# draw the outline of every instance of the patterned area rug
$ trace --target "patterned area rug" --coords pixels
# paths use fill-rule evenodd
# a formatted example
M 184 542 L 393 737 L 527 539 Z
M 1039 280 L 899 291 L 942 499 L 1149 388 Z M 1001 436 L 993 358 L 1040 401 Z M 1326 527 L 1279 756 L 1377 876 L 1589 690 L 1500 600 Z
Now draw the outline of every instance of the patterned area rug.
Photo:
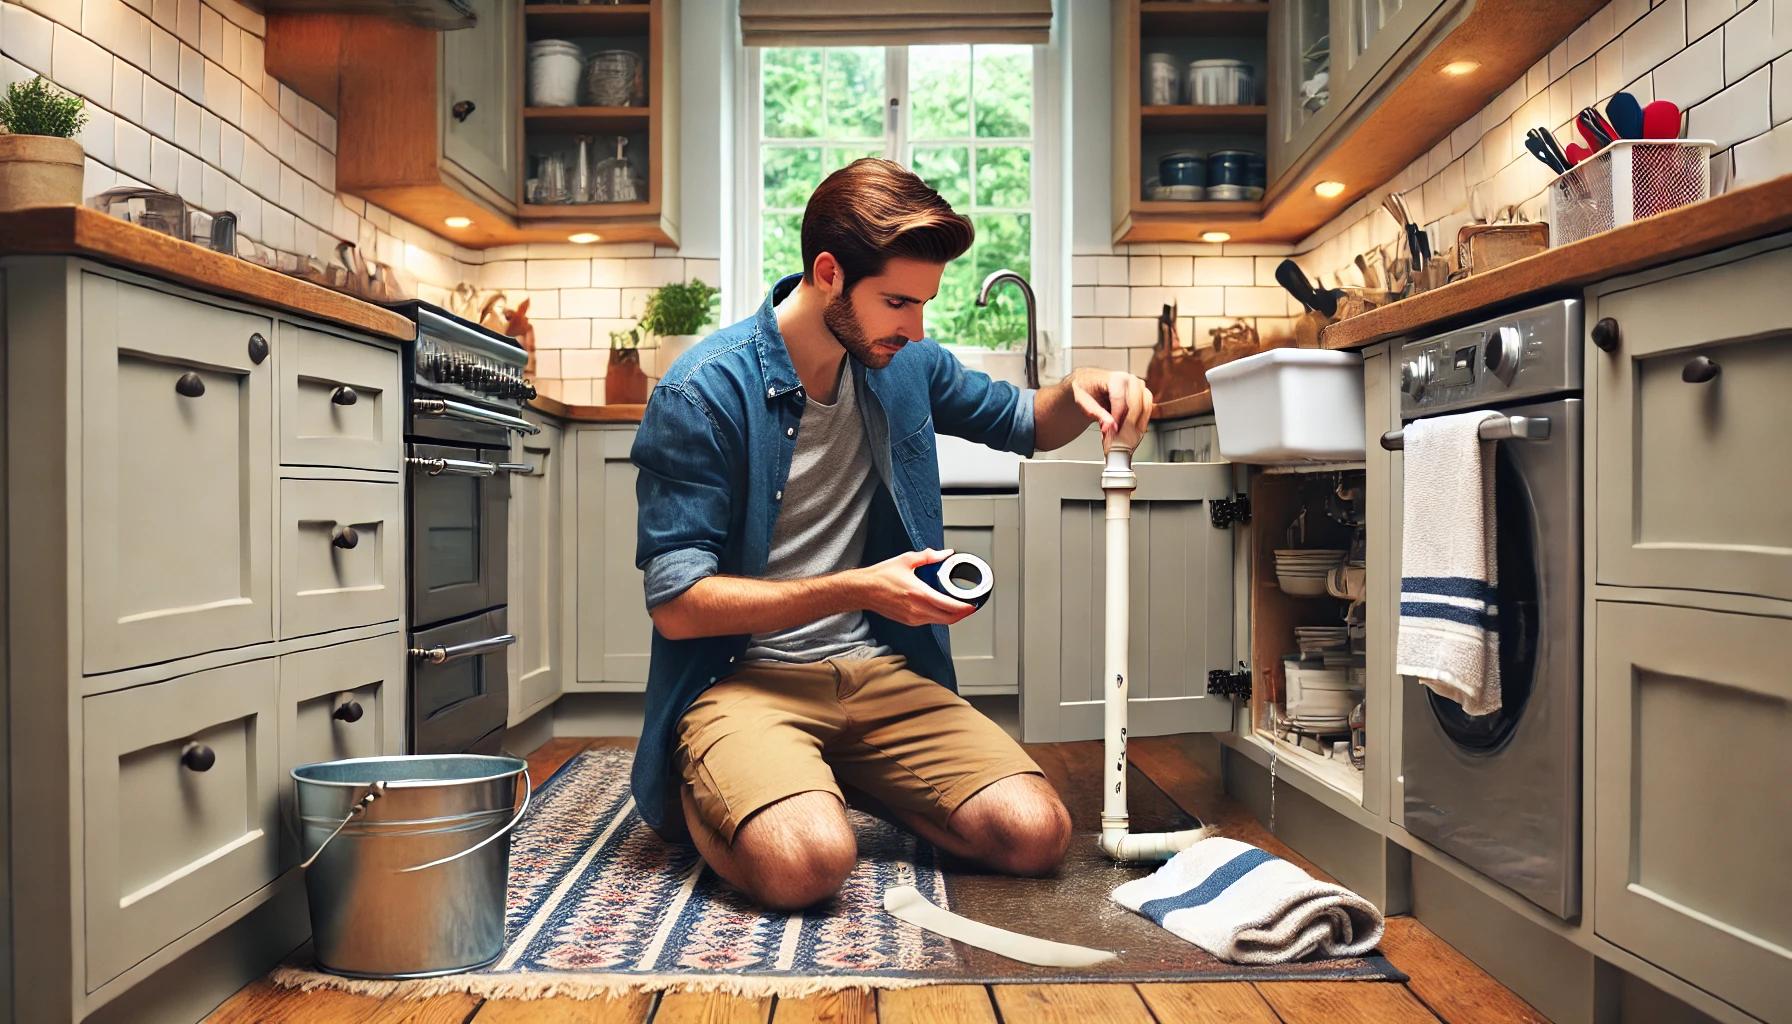
M 1043 923 L 1067 915 L 1088 914 L 1138 927 L 1151 938 L 1149 956 L 1121 959 L 1096 974 L 1041 969 L 969 948 L 898 920 L 882 911 L 883 892 L 892 886 L 913 885 L 940 907 L 952 907 L 954 885 L 974 885 L 983 875 L 950 880 L 935 849 L 905 831 L 857 809 L 849 812 L 859 845 L 859 864 L 833 901 L 799 915 L 761 911 L 705 867 L 691 847 L 665 844 L 641 821 L 628 790 L 631 750 L 583 751 L 538 789 L 528 815 L 513 837 L 505 953 L 490 968 L 441 978 L 394 982 L 350 980 L 295 963 L 275 969 L 273 981 L 292 988 L 328 987 L 376 995 L 396 993 L 418 997 L 460 990 L 494 997 L 590 996 L 638 990 L 713 989 L 748 995 L 795 997 L 837 988 L 892 988 L 937 983 L 1249 979 L 1404 980 L 1404 976 L 1380 956 L 1256 969 L 1224 964 L 1185 942 L 1161 942 L 1168 933 L 1106 901 L 1061 907 L 1033 904 L 1022 922 L 980 920 L 1054 938 L 1068 937 Z M 1097 879 L 1101 893 L 1143 871 L 1136 870 Z M 1052 885 L 1042 880 L 1000 879 L 1002 885 Z

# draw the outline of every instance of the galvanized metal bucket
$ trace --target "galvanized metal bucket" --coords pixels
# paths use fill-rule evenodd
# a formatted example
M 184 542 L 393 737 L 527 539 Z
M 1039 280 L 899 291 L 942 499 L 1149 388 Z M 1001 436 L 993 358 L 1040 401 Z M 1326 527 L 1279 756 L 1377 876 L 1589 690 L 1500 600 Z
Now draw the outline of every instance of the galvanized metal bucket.
M 320 969 L 350 977 L 387 979 L 429 977 L 480 968 L 496 961 L 503 950 L 510 832 L 527 811 L 530 782 L 526 763 L 518 758 L 471 755 L 417 755 L 350 759 L 304 765 L 293 770 L 315 953 Z M 525 784 L 521 809 L 515 809 L 515 782 L 520 773 Z

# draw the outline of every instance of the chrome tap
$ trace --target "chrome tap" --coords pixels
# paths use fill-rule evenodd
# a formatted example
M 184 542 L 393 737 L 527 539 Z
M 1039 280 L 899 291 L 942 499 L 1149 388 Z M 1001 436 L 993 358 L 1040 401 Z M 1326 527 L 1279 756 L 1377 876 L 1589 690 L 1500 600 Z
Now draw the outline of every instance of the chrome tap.
M 978 307 L 987 307 L 989 295 L 993 288 L 1004 281 L 1012 281 L 1021 291 L 1026 311 L 1026 342 L 1024 359 L 1026 385 L 1030 388 L 1039 388 L 1036 312 L 1036 299 L 1032 288 L 1023 276 L 1010 269 L 1000 269 L 987 276 L 982 283 L 976 302 Z

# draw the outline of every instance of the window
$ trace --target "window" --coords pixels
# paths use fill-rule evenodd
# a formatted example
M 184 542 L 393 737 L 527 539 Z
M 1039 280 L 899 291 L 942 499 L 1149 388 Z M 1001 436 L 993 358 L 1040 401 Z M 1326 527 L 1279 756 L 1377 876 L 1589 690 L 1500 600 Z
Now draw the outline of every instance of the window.
M 967 44 L 901 47 L 757 48 L 746 51 L 749 182 L 742 209 L 758 212 L 742 219 L 740 283 L 753 288 L 741 303 L 756 302 L 779 277 L 802 270 L 799 223 L 810 193 L 828 173 L 862 156 L 887 156 L 915 171 L 976 225 L 974 249 L 947 267 L 938 297 L 925 308 L 928 334 L 943 343 L 992 347 L 1017 346 L 1024 338 L 1024 311 L 1013 289 L 997 292 L 988 310 L 975 307 L 976 290 L 986 274 L 1006 266 L 1032 279 L 1036 252 L 1047 252 L 1039 235 L 1033 174 L 1038 160 L 1036 94 L 1038 48 L 1026 45 Z

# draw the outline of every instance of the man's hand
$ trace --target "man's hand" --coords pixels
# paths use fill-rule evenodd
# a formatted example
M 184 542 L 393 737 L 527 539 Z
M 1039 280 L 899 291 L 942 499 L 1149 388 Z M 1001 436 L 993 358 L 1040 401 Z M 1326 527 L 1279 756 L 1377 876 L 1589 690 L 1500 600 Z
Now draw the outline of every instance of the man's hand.
M 1086 367 L 1074 371 L 1065 381 L 1078 408 L 1101 426 L 1105 448 L 1117 444 L 1136 449 L 1154 410 L 1153 396 L 1142 380 L 1129 373 L 1100 370 Z
M 929 550 L 904 553 L 874 565 L 851 571 L 858 573 L 858 583 L 863 589 L 863 608 L 900 623 L 911 626 L 937 624 L 952 625 L 977 610 L 974 605 L 948 597 L 925 584 L 915 574 L 915 568 L 942 561 L 951 555 L 952 550 Z

